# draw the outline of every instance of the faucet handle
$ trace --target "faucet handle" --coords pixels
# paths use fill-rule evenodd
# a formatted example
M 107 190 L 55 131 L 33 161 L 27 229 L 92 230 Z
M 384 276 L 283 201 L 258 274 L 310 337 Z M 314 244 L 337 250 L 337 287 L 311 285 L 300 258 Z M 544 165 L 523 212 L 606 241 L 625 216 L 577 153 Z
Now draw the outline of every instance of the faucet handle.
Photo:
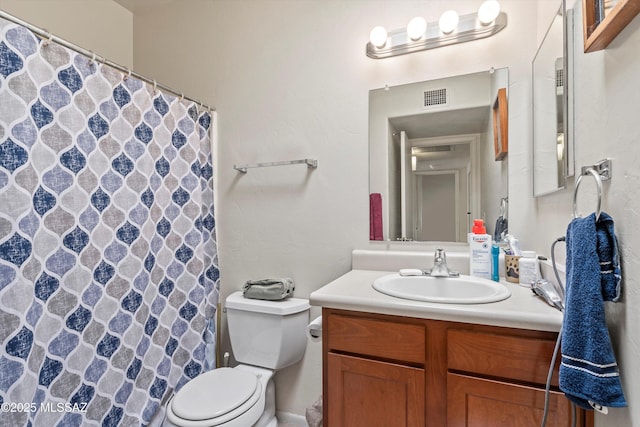
M 434 264 L 433 268 L 429 270 L 425 270 L 425 274 L 429 275 L 433 277 L 459 277 L 460 274 L 458 272 L 449 270 L 446 259 L 446 254 L 443 248 L 437 248 L 434 254 Z

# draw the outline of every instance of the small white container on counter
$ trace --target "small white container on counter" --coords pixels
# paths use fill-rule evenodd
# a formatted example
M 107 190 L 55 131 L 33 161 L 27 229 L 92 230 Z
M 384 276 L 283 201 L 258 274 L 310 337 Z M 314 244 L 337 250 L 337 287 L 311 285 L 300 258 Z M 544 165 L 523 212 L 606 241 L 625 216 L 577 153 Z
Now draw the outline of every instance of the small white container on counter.
M 531 286 L 539 277 L 539 271 L 537 255 L 535 251 L 522 251 L 522 255 L 519 261 L 519 283 L 524 286 Z

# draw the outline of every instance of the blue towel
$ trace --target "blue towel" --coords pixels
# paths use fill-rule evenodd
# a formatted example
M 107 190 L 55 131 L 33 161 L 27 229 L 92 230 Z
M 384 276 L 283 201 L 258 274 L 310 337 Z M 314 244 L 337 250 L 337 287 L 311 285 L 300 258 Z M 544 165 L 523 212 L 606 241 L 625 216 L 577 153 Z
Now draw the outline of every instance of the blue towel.
M 620 261 L 616 235 L 615 237 L 613 219 L 607 214 L 602 212 L 596 224 L 597 246 L 597 250 L 601 271 L 601 283 L 604 301 L 618 302 L 620 298 L 621 288 L 621 278 Z
M 566 297 L 562 336 L 562 362 L 560 368 L 560 388 L 568 398 L 583 408 L 590 409 L 598 406 L 615 407 L 627 406 L 622 389 L 618 369 L 606 323 L 604 307 L 604 301 L 617 301 L 620 296 L 621 275 L 617 243 L 612 218 L 605 213 L 601 213 L 600 218 L 596 224 L 595 213 L 583 218 L 576 218 L 569 224 L 566 237 L 567 257 Z

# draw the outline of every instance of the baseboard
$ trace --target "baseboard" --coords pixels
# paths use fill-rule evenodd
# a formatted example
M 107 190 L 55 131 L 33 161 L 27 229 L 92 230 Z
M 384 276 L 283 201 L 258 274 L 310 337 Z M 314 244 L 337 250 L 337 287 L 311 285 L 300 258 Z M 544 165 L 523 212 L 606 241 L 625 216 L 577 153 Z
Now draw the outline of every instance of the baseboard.
M 277 411 L 276 416 L 278 420 L 278 427 L 308 427 L 308 425 L 305 417 L 300 415 Z

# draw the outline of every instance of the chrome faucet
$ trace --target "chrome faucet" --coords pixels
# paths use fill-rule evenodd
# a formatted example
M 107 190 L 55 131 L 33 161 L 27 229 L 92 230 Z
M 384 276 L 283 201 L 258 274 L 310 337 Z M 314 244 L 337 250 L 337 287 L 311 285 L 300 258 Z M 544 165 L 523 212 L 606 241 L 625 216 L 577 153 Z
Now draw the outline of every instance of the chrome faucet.
M 459 272 L 450 271 L 447 265 L 445 251 L 441 248 L 437 248 L 434 255 L 434 262 L 433 267 L 429 270 L 425 270 L 425 274 L 429 275 L 433 277 L 459 277 Z

